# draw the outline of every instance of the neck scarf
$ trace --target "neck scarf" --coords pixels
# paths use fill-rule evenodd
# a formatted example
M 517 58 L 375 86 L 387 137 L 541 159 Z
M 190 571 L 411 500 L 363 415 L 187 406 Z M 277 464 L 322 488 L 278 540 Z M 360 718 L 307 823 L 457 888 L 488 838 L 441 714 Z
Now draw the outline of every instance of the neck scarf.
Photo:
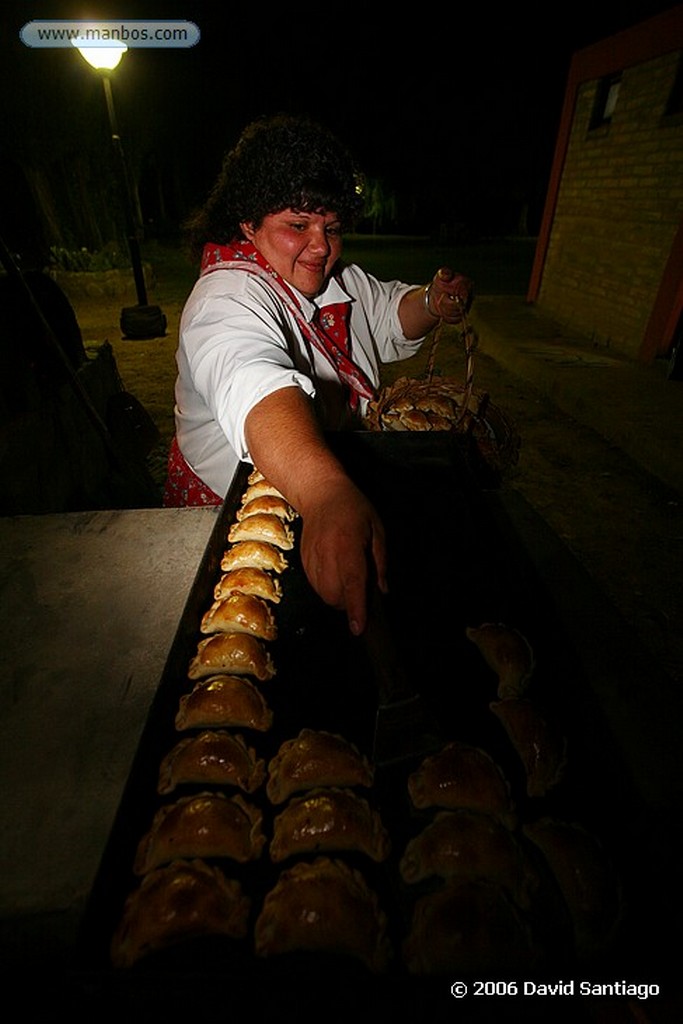
M 352 409 L 357 409 L 360 397 L 370 400 L 375 397 L 374 388 L 364 373 L 353 361 L 351 356 L 349 327 L 350 303 L 346 302 L 332 304 L 320 307 L 310 323 L 304 315 L 298 297 L 289 285 L 268 263 L 251 242 L 237 240 L 228 245 L 207 244 L 204 248 L 201 264 L 200 277 L 217 269 L 239 269 L 258 276 L 280 297 L 295 318 L 304 336 L 333 366 L 341 382 L 348 390 L 348 401 Z

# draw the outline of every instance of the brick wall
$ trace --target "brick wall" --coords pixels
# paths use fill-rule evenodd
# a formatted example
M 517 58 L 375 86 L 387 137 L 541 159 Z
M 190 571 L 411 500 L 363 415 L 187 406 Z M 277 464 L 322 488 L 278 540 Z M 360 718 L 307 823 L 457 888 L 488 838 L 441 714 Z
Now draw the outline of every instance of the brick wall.
M 674 236 L 683 217 L 683 115 L 663 116 L 678 67 L 678 52 L 672 52 L 624 70 L 618 100 L 611 122 L 594 129 L 589 128 L 600 81 L 588 81 L 579 87 L 572 127 L 559 189 L 538 303 L 544 310 L 569 327 L 594 339 L 597 344 L 635 358 L 642 342 Z

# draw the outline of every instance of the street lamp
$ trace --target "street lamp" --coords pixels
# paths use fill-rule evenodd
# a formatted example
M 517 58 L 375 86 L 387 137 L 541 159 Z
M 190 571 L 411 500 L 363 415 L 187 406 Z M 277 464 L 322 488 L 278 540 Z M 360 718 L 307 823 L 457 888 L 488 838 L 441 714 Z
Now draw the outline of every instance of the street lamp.
M 118 127 L 112 92 L 111 73 L 118 65 L 127 49 L 125 44 L 112 41 L 106 46 L 91 46 L 86 39 L 81 42 L 77 39 L 72 42 L 87 62 L 99 73 L 103 84 L 113 147 L 116 153 L 128 245 L 136 288 L 137 306 L 122 309 L 120 324 L 124 337 L 138 339 L 152 338 L 164 335 L 166 328 L 166 318 L 159 307 L 148 304 L 146 288 L 134 211 L 133 197 L 128 168 Z

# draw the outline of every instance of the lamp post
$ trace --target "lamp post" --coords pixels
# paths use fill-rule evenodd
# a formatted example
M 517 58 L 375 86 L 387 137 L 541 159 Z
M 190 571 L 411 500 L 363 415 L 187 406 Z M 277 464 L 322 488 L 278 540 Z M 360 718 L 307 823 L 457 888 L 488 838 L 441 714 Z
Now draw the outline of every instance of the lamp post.
M 73 43 L 85 60 L 99 73 L 103 84 L 113 148 L 115 152 L 124 213 L 126 234 L 136 290 L 137 306 L 122 309 L 120 325 L 125 337 L 138 339 L 151 338 L 164 335 L 166 327 L 166 318 L 158 306 L 149 305 L 146 290 L 129 172 L 118 127 L 112 91 L 111 73 L 118 65 L 127 49 L 124 43 L 102 46 L 80 45 L 77 39 Z

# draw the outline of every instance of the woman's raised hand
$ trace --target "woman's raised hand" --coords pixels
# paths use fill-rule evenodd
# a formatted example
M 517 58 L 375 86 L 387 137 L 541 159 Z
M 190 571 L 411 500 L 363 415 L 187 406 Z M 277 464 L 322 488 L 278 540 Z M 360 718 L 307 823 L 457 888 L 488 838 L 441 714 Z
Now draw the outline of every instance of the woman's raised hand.
M 442 267 L 438 270 L 425 290 L 425 303 L 429 312 L 433 315 L 449 323 L 458 323 L 466 312 L 470 309 L 474 295 L 473 283 L 469 278 L 446 267 Z

